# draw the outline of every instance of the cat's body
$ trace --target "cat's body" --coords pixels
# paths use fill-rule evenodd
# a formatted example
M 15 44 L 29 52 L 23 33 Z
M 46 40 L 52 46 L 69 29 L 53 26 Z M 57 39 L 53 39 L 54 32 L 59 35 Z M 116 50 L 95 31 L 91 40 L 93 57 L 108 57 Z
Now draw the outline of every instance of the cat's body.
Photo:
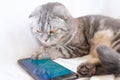
M 89 45 L 90 46 L 89 55 L 92 57 L 87 61 L 88 62 L 84 64 L 87 65 L 88 65 L 95 64 L 91 66 L 93 67 L 98 65 L 98 70 L 99 68 L 99 66 L 101 67 L 101 69 L 97 71 L 96 70 L 96 74 L 100 74 L 113 73 L 117 74 L 118 72 L 120 75 L 120 20 L 118 19 L 116 19 L 104 16 L 98 15 L 89 15 L 87 16 L 86 16 L 78 18 L 81 22 L 82 20 L 83 26 L 81 27 L 84 27 L 83 33 L 84 35 L 84 39 L 85 37 L 87 41 L 86 41 Z M 79 72 L 81 67 L 81 64 L 78 68 L 78 74 Z M 112 68 L 108 70 L 107 69 L 109 66 L 110 68 L 112 64 Z M 105 65 L 102 64 L 106 59 L 106 62 L 104 62 L 108 65 L 103 64 Z M 81 74 L 86 76 L 87 72 L 86 74 L 84 73 L 79 73 Z M 94 74 L 94 72 L 94 70 L 90 72 L 93 72 L 93 73 L 89 74 L 90 75 Z M 102 55 L 102 57 L 98 57 L 100 56 L 101 53 Z M 116 57 L 113 55 L 117 55 Z M 116 61 L 114 60 L 115 58 L 116 60 Z M 101 64 L 100 66 L 99 64 L 100 64 Z M 114 68 L 113 66 L 114 64 Z M 115 57 L 112 57 L 113 56 Z M 109 63 L 106 63 L 107 62 Z
M 45 58 L 49 58 L 54 59 L 61 57 L 62 58 L 67 58 L 80 57 L 85 55 L 89 55 L 91 57 L 88 61 L 88 62 L 82 65 L 78 66 L 78 68 L 77 70 L 79 75 L 86 76 L 91 76 L 97 74 L 101 74 L 101 73 L 103 70 L 105 74 L 108 73 L 113 73 L 117 74 L 120 73 L 120 69 L 119 71 L 120 65 L 119 66 L 120 59 L 119 61 L 120 55 L 120 30 L 120 20 L 98 15 L 90 15 L 77 18 L 73 18 L 62 4 L 58 3 L 49 3 L 43 5 L 35 11 L 34 12 L 34 13 L 30 16 L 34 18 L 34 23 L 37 24 L 35 28 L 33 28 L 35 34 L 40 41 L 42 45 L 42 46 L 38 52 L 39 54 L 32 56 L 35 58 L 41 59 Z M 113 63 L 117 65 L 115 65 L 109 69 L 108 70 L 108 65 L 104 65 L 106 64 L 104 63 L 113 64 Z M 106 60 L 107 58 L 115 54 L 116 55 L 118 56 L 112 58 L 114 58 L 115 59 Z M 107 51 L 111 51 L 109 53 L 109 55 Z M 108 54 L 107 57 L 104 54 Z M 113 68 L 117 68 L 116 70 Z M 100 57 L 103 56 L 104 55 L 104 57 Z

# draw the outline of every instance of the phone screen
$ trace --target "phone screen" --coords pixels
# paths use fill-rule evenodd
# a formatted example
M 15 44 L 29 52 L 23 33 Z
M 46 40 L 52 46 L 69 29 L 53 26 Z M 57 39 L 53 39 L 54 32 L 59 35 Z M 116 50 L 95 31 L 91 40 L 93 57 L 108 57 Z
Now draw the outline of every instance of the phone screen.
M 77 77 L 77 75 L 72 71 L 68 69 L 53 61 L 49 59 L 38 60 L 34 60 L 29 58 L 30 59 L 24 59 L 18 60 L 18 62 L 31 76 L 36 80 L 75 80 Z

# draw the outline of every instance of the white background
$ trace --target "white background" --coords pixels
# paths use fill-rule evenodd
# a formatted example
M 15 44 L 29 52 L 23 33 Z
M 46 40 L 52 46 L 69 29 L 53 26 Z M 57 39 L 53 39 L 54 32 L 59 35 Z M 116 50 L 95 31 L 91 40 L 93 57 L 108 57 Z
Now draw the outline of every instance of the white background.
M 21 58 L 28 57 L 30 57 L 35 50 L 38 49 L 39 45 L 38 41 L 32 36 L 29 25 L 30 23 L 28 18 L 30 13 L 34 10 L 35 7 L 44 3 L 51 2 L 60 2 L 64 4 L 74 17 L 77 17 L 89 14 L 101 14 L 114 17 L 120 17 L 120 0 L 0 0 L 0 71 L 1 69 L 0 74 L 0 80 L 29 80 L 29 78 L 24 78 L 21 76 L 22 77 L 17 79 L 10 77 L 12 76 L 17 78 L 18 77 L 17 73 L 16 75 L 12 73 L 11 75 L 11 72 L 15 70 L 14 67 L 11 67 L 13 63 L 14 64 L 16 65 L 17 60 Z M 9 77 L 7 76 L 5 77 L 6 74 L 10 76 Z M 7 70 L 6 73 L 4 70 Z M 7 72 L 8 70 L 8 74 Z

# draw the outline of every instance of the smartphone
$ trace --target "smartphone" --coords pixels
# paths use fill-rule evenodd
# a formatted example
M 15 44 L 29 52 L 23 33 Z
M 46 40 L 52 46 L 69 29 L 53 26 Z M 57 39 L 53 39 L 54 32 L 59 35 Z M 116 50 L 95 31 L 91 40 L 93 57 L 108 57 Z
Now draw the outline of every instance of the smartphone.
M 55 62 L 50 59 L 36 60 L 34 60 L 30 58 L 25 58 L 27 59 L 22 59 L 18 60 L 19 65 L 25 70 L 36 80 L 74 80 L 78 78 L 77 74 L 70 70 Z

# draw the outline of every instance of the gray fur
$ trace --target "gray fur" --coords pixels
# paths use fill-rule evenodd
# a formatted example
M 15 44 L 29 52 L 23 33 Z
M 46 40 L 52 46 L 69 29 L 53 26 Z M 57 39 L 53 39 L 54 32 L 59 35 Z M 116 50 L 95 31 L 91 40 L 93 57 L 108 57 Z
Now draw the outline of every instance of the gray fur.
M 83 56 L 89 54 L 90 49 L 92 44 L 91 45 L 91 40 L 94 36 L 96 32 L 104 30 L 112 30 L 114 35 L 111 42 L 113 45 L 113 47 L 112 48 L 116 50 L 118 52 L 120 52 L 120 33 L 120 20 L 104 16 L 98 15 L 90 15 L 84 16 L 77 18 L 73 18 L 66 8 L 62 4 L 58 3 L 48 3 L 38 7 L 31 13 L 30 17 L 33 21 L 32 25 L 32 29 L 35 36 L 40 40 L 41 44 L 44 48 L 44 50 L 40 51 L 38 56 L 37 54 L 37 56 L 38 59 L 47 58 L 55 59 L 59 57 L 64 58 L 70 58 Z M 55 29 L 58 31 L 54 34 L 50 34 L 50 31 L 54 29 Z M 34 58 L 36 58 L 36 56 L 33 55 Z
M 99 58 L 101 61 L 104 68 L 108 71 L 110 72 L 108 73 L 120 74 L 120 54 L 119 54 L 115 51 L 111 49 L 113 48 L 110 48 L 104 45 L 102 45 L 98 47 L 97 50 L 99 57 Z

